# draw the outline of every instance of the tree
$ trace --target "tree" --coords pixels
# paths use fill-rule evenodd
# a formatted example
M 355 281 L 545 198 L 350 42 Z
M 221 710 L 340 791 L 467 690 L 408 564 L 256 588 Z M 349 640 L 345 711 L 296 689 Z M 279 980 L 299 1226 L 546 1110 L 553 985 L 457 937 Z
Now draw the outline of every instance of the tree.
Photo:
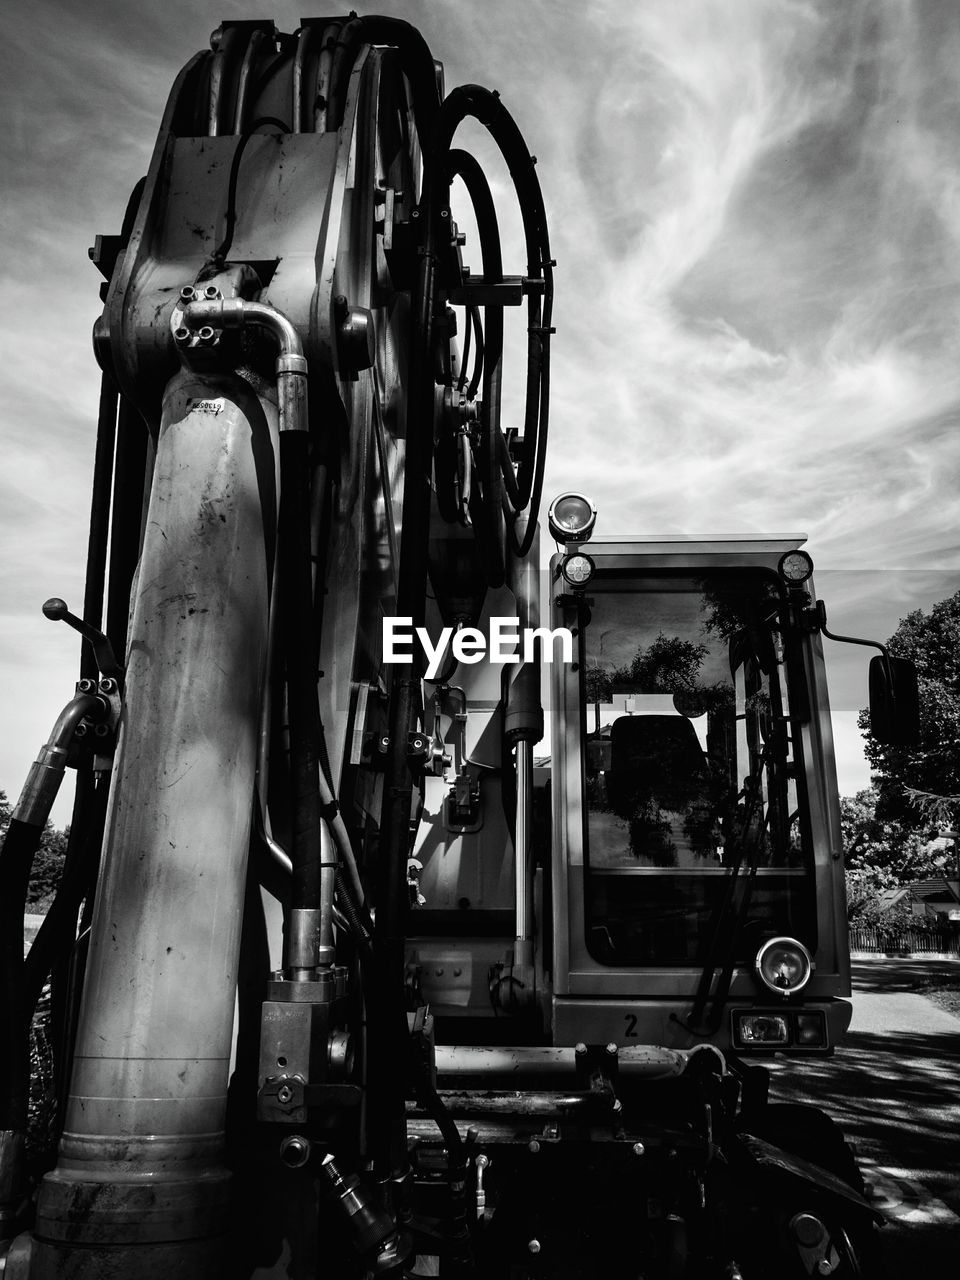
M 676 637 L 667 637 L 661 633 L 647 648 L 639 647 L 629 665 L 611 668 L 600 667 L 599 662 L 585 673 L 587 702 L 608 702 L 617 686 L 627 686 L 632 690 L 646 693 L 691 691 L 697 689 L 700 669 L 708 651 L 706 646 Z
M 861 712 L 859 723 L 866 739 L 866 756 L 872 768 L 878 795 L 878 813 L 917 828 L 927 824 L 933 808 L 929 802 L 941 798 L 954 803 L 953 816 L 957 817 L 960 793 L 960 591 L 935 605 L 928 614 L 918 609 L 903 619 L 887 644 L 891 654 L 913 660 L 918 672 L 921 729 L 919 743 L 910 747 L 897 747 L 879 743 L 870 735 L 868 713 Z M 916 793 L 926 798 L 927 803 L 916 803 Z M 938 819 L 951 812 L 950 808 L 937 814 Z
M 845 856 L 848 914 L 849 921 L 859 924 L 916 924 L 917 920 L 902 910 L 881 912 L 879 900 L 884 891 L 895 889 L 911 881 L 948 873 L 952 855 L 930 845 L 924 832 L 912 824 L 883 814 L 879 808 L 877 790 L 871 787 L 852 797 L 842 797 L 840 804 Z

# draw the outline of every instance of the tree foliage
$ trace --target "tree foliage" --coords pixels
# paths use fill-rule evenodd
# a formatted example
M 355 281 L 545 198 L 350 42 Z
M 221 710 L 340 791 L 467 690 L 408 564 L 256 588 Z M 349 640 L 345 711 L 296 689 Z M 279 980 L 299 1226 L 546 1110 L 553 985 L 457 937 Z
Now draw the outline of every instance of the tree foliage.
M 884 891 L 895 889 L 909 882 L 950 873 L 953 855 L 931 844 L 926 832 L 907 822 L 884 814 L 878 805 L 878 791 L 871 787 L 852 797 L 842 798 L 840 804 L 845 855 L 848 913 L 849 920 L 858 924 L 873 924 L 879 921 L 889 925 L 908 924 L 915 926 L 919 920 L 902 907 L 881 911 L 880 898 Z
M 708 651 L 707 647 L 675 636 L 669 637 L 661 634 L 648 646 L 638 648 L 631 662 L 627 665 L 610 668 L 595 665 L 586 672 L 587 701 L 592 702 L 610 702 L 614 689 L 621 686 L 644 693 L 668 693 L 693 690 L 697 688 L 700 669 Z
M 916 828 L 928 824 L 933 812 L 930 802 L 940 798 L 952 802 L 952 807 L 941 806 L 936 815 L 939 822 L 952 814 L 955 821 L 960 812 L 960 591 L 933 606 L 928 614 L 919 609 L 902 620 L 887 646 L 893 655 L 910 659 L 917 666 L 921 724 L 920 741 L 913 747 L 897 747 L 878 743 L 869 732 L 869 714 L 861 711 L 860 722 L 866 741 L 865 753 L 872 768 L 878 795 L 878 813 Z M 917 802 L 917 794 L 926 798 L 926 803 Z

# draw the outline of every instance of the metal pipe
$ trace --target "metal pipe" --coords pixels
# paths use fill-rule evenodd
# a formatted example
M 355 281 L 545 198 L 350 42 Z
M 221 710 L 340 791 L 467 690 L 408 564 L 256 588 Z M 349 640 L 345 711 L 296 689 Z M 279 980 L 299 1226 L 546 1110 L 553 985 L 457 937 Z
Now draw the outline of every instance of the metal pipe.
M 278 310 L 266 304 L 234 298 L 192 301 L 182 311 L 182 322 L 188 329 L 198 330 L 208 325 L 214 328 L 232 329 L 248 324 L 266 329 L 277 342 L 278 350 L 276 369 L 280 432 L 308 431 L 307 404 L 307 365 L 300 336 L 292 322 Z
M 530 835 L 532 828 L 533 782 L 532 743 L 527 739 L 520 739 L 515 747 L 516 775 L 516 813 L 514 839 L 515 867 L 515 941 L 514 964 L 528 965 L 533 963 L 534 932 L 533 905 L 530 880 L 531 876 Z
M 573 1081 L 577 1068 L 577 1050 L 573 1047 L 491 1047 L 452 1045 L 438 1045 L 435 1050 L 437 1074 L 441 1081 L 473 1077 L 489 1080 L 499 1077 L 512 1082 L 535 1077 L 568 1077 Z M 672 1078 L 683 1073 L 691 1056 L 691 1051 L 669 1049 L 656 1046 L 619 1046 L 618 1073 L 649 1078 Z

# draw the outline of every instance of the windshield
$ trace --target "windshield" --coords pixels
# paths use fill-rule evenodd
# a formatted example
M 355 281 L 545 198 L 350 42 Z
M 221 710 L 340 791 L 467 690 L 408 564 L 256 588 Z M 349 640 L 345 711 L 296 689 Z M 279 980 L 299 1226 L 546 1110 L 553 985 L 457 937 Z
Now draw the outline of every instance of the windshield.
M 682 577 L 604 578 L 595 585 L 591 620 L 584 630 L 581 690 L 584 702 L 586 801 L 585 851 L 587 944 L 595 958 L 610 964 L 695 964 L 703 958 L 712 918 L 730 875 L 751 873 L 750 900 L 736 950 L 750 956 L 763 936 L 781 931 L 813 943 L 814 914 L 803 796 L 798 792 L 799 764 L 791 728 L 786 654 L 780 628 L 778 583 L 772 575 L 758 571 Z

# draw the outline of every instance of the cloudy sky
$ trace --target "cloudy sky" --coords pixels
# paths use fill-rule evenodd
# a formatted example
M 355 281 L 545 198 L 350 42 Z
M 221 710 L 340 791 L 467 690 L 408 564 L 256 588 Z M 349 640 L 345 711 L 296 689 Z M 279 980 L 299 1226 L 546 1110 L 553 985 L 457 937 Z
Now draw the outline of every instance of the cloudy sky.
M 960 589 L 958 456 L 960 385 L 960 6 L 945 0 L 658 0 L 524 0 L 379 0 L 373 11 L 402 16 L 419 26 L 446 67 L 447 87 L 470 80 L 499 90 L 538 157 L 558 271 L 548 495 L 576 485 L 591 493 L 600 508 L 598 532 L 763 533 L 806 531 L 834 631 L 887 637 L 903 615 Z M 118 231 L 130 188 L 145 171 L 174 74 L 225 17 L 273 16 L 282 31 L 298 27 L 301 5 L 169 0 L 162 5 L 116 0 L 10 0 L 0 54 L 3 306 L 0 310 L 0 506 L 4 551 L 0 564 L 0 676 L 7 722 L 0 743 L 0 785 L 15 799 L 30 761 L 72 689 L 77 651 L 70 632 L 41 618 L 41 601 L 56 593 L 80 608 L 99 377 L 89 344 L 100 278 L 86 256 L 96 234 Z M 847 650 L 832 658 L 841 789 L 849 793 L 868 781 L 854 723 L 865 700 L 864 651 Z M 523 271 L 520 253 L 507 254 L 506 270 Z M 54 812 L 61 824 L 70 814 L 66 797 Z

